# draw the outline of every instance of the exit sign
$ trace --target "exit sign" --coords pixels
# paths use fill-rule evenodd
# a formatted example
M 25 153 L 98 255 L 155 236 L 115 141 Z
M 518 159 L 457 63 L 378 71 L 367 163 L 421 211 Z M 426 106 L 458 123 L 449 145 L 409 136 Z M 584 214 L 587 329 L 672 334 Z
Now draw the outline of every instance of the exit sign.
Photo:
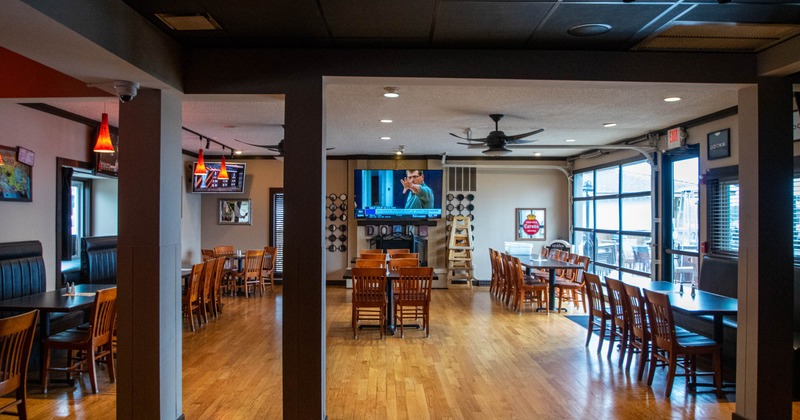
M 667 145 L 666 150 L 674 149 L 683 146 L 686 135 L 684 129 L 681 127 L 678 127 L 668 130 L 667 135 Z

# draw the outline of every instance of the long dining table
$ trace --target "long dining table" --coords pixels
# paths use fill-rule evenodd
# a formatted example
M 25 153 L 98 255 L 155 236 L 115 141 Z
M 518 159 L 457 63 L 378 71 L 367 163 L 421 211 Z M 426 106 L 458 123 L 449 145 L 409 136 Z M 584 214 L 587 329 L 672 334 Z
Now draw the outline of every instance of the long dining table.
M 663 281 L 625 279 L 623 282 L 649 290 L 668 294 L 673 311 L 682 313 L 692 316 L 698 316 L 711 315 L 713 324 L 713 339 L 718 343 L 722 344 L 723 338 L 723 325 L 724 317 L 736 315 L 738 310 L 738 299 L 696 289 L 693 294 L 690 285 L 681 289 L 679 284 Z
M 509 254 L 519 259 L 521 264 L 526 268 L 527 274 L 531 274 L 532 269 L 549 270 L 548 278 L 549 288 L 549 302 L 550 310 L 557 310 L 557 306 L 555 290 L 556 276 L 556 271 L 562 269 L 583 269 L 582 265 L 554 259 L 550 259 L 537 254 Z
M 52 313 L 67 313 L 90 308 L 94 302 L 96 291 L 111 288 L 116 288 L 116 284 L 80 284 L 75 286 L 75 294 L 67 294 L 66 289 L 61 288 L 44 292 L 0 301 L 0 311 L 24 312 L 34 310 L 40 310 L 39 324 L 40 338 L 40 349 L 44 350 L 44 342 L 50 335 L 50 318 Z M 44 368 L 44 357 L 40 353 L 40 373 Z

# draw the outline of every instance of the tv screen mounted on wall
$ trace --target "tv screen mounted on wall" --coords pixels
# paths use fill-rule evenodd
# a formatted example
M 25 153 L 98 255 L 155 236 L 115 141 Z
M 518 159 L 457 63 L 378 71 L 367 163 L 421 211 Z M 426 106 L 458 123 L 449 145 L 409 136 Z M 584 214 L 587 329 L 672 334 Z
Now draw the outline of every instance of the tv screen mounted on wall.
M 205 175 L 194 175 L 194 169 L 198 163 L 196 161 L 192 168 L 192 193 L 244 193 L 246 163 L 242 163 L 226 162 L 226 169 L 229 175 L 229 180 L 222 180 L 218 179 L 220 167 L 220 162 L 211 162 L 205 161 L 206 171 Z
M 420 170 L 421 177 L 415 177 L 417 173 L 404 170 L 354 170 L 355 218 L 361 220 L 373 219 L 380 220 L 393 219 L 397 220 L 438 219 L 442 217 L 442 170 Z M 420 192 L 415 194 L 412 190 L 406 189 L 400 181 L 406 178 L 410 179 L 415 184 L 420 186 Z

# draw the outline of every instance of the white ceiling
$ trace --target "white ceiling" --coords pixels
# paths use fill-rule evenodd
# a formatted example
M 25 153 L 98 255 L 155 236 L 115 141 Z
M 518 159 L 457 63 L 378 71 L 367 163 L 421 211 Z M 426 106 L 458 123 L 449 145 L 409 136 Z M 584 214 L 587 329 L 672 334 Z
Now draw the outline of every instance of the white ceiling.
M 438 79 L 328 78 L 325 105 L 327 147 L 335 147 L 328 155 L 391 155 L 401 144 L 409 155 L 481 156 L 481 150 L 468 149 L 447 133 L 465 136 L 469 128 L 473 138 L 485 137 L 495 127 L 487 114 L 498 113 L 506 115 L 498 127 L 508 135 L 544 128 L 543 132 L 532 137 L 539 145 L 559 145 L 569 138 L 577 139 L 575 144 L 597 145 L 640 136 L 736 105 L 739 86 L 635 83 Z M 279 95 L 197 96 L 186 95 L 183 99 L 183 126 L 250 155 L 273 155 L 268 150 L 243 144 L 235 139 L 256 144 L 275 145 L 283 138 L 284 98 Z M 81 100 L 48 100 L 49 104 L 76 114 L 98 120 L 104 109 L 109 113 L 111 124 L 116 126 L 119 102 L 112 98 L 88 98 Z M 206 144 L 195 135 L 184 131 L 182 144 L 185 150 L 195 151 Z M 573 149 L 542 149 L 542 157 L 563 157 L 581 153 Z M 397 86 L 400 98 L 389 99 L 382 96 L 384 86 Z M 536 149 L 517 149 L 511 156 L 532 156 Z M 222 148 L 213 144 L 207 154 L 222 154 Z M 681 96 L 680 102 L 664 102 L 664 97 Z M 602 128 L 605 122 L 618 123 L 614 128 Z M 380 119 L 392 119 L 392 124 L 381 123 Z M 387 135 L 392 140 L 380 140 Z

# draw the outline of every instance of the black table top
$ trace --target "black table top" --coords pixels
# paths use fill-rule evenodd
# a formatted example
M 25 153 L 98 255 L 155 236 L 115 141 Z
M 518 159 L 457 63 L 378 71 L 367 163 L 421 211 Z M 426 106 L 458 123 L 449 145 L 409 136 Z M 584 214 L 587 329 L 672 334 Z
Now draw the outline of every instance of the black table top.
M 522 255 L 509 254 L 519 259 L 521 264 L 526 267 L 537 269 L 566 269 L 583 268 L 583 265 L 579 264 L 575 264 L 563 261 L 542 257 L 537 254 L 530 255 L 526 254 Z
M 399 279 L 400 277 L 399 272 L 395 271 L 392 271 L 387 273 L 387 279 Z M 351 267 L 347 267 L 344 272 L 343 277 L 345 279 L 351 279 L 352 277 L 352 271 Z M 433 278 L 434 280 L 438 280 L 438 276 L 434 271 L 433 273 Z
M 680 293 L 678 284 L 674 284 L 666 281 L 634 280 L 624 280 L 625 283 L 633 285 L 649 290 L 668 294 L 673 310 L 693 315 L 736 315 L 738 310 L 738 301 L 737 299 L 699 290 L 695 290 L 695 296 L 692 296 L 690 285 L 684 285 L 684 293 Z
M 50 291 L 6 300 L 0 301 L 0 310 L 19 311 L 27 311 L 35 309 L 52 312 L 69 312 L 86 308 L 93 304 L 95 296 L 63 296 L 66 292 L 65 288 L 60 288 Z M 84 284 L 75 286 L 77 293 L 93 293 L 99 290 L 117 287 L 115 284 Z

